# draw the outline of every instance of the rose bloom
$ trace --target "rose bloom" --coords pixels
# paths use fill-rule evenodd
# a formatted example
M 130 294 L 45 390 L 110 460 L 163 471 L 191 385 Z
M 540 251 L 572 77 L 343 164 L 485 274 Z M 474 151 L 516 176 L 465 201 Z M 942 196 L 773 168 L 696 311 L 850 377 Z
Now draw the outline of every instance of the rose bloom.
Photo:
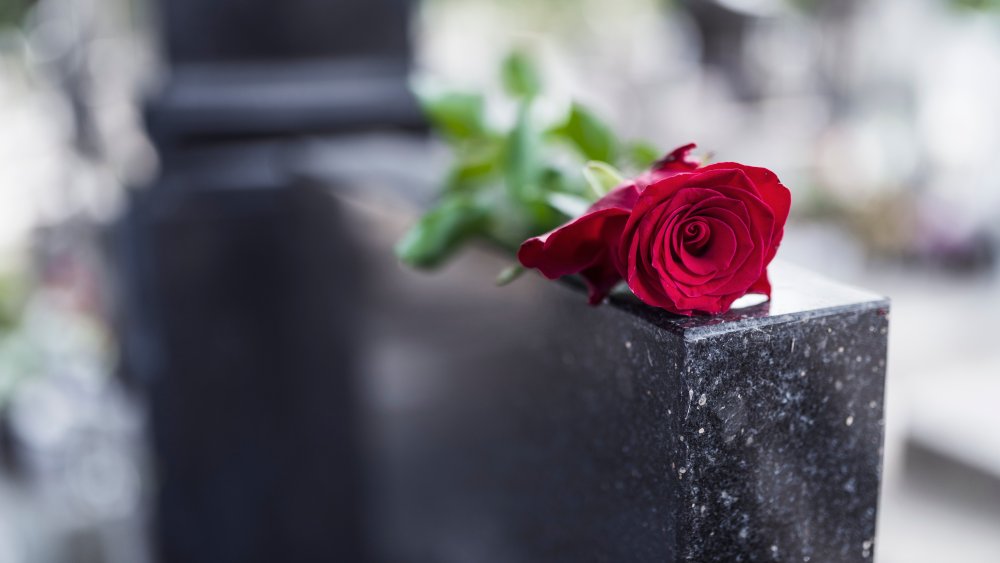
M 536 268 L 549 279 L 579 273 L 588 284 L 591 304 L 599 304 L 619 281 L 624 279 L 635 295 L 647 304 L 686 316 L 695 313 L 717 314 L 727 311 L 735 300 L 749 292 L 770 295 L 771 289 L 766 270 L 781 240 L 790 205 L 790 194 L 771 170 L 734 163 L 720 163 L 702 167 L 689 156 L 694 144 L 679 148 L 655 165 L 653 170 L 617 188 L 595 203 L 584 215 L 547 234 L 525 241 L 517 257 L 525 267 Z

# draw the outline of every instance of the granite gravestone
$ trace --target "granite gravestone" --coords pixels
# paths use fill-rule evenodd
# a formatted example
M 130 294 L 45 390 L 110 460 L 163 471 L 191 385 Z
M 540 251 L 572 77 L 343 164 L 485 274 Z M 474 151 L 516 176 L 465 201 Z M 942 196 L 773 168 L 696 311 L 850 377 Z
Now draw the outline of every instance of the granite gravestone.
M 873 560 L 881 459 L 888 303 L 884 299 L 825 281 L 788 265 L 773 267 L 774 301 L 718 317 L 681 318 L 625 300 L 597 308 L 587 307 L 579 290 L 530 276 L 501 291 L 489 287 L 489 279 L 505 261 L 474 252 L 436 276 L 378 276 L 384 306 L 374 320 L 382 339 L 373 349 L 372 386 L 380 435 L 377 516 L 381 560 L 423 562 L 570 562 L 773 561 L 860 562 Z
M 154 524 L 156 560 L 166 562 L 255 562 L 368 561 L 363 539 L 365 475 L 355 393 L 365 270 L 338 203 L 322 187 L 301 179 L 295 167 L 307 135 L 330 137 L 374 130 L 421 130 L 425 124 L 408 86 L 410 6 L 408 0 L 156 0 L 164 58 L 169 68 L 159 89 L 145 104 L 147 130 L 159 155 L 160 175 L 144 189 L 133 191 L 129 209 L 122 222 L 120 263 L 126 295 L 122 324 L 123 371 L 143 386 L 149 405 L 151 442 L 156 470 Z

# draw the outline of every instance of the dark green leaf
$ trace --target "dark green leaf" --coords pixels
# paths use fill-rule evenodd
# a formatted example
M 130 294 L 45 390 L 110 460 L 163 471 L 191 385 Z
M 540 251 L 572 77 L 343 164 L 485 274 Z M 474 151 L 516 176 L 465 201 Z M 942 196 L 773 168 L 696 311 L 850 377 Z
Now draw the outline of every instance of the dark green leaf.
M 465 140 L 483 135 L 486 130 L 485 121 L 485 106 L 484 97 L 480 94 L 453 92 L 436 94 L 418 93 L 422 107 L 433 125 L 447 138 L 451 140 Z
M 541 90 L 541 81 L 540 74 L 533 61 L 524 51 L 515 51 L 506 57 L 503 63 L 501 71 L 502 82 L 507 92 L 513 96 L 521 98 L 531 98 L 537 96 Z
M 525 102 L 520 107 L 516 123 L 507 140 L 504 163 L 505 178 L 510 195 L 514 201 L 524 202 L 535 198 L 541 174 L 543 170 L 539 161 L 540 157 L 541 139 L 540 133 L 531 120 L 531 103 Z
M 568 119 L 564 125 L 552 132 L 570 142 L 586 159 L 608 162 L 613 162 L 617 161 L 619 143 L 611 129 L 584 106 L 574 103 Z
M 446 198 L 437 207 L 426 214 L 397 244 L 395 250 L 399 259 L 411 266 L 419 268 L 432 268 L 441 264 L 464 242 L 470 237 L 483 232 L 488 224 L 489 215 L 486 209 L 467 196 L 455 195 Z
M 503 142 L 499 139 L 491 139 L 482 141 L 471 143 L 456 151 L 456 160 L 449 173 L 446 183 L 446 192 L 468 191 L 501 179 L 503 152 Z

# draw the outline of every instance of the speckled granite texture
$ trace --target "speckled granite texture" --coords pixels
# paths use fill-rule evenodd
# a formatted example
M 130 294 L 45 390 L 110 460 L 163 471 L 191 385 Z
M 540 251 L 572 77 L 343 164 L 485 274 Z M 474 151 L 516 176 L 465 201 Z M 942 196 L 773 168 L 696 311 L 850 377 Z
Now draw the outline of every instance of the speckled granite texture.
M 373 387 L 379 410 L 381 500 L 375 511 L 383 560 L 425 562 L 699 562 L 784 561 L 828 563 L 872 561 L 875 547 L 875 525 L 881 466 L 888 302 L 882 298 L 833 284 L 786 265 L 773 268 L 774 300 L 720 317 L 680 318 L 627 301 L 590 309 L 575 289 L 531 277 L 502 292 L 477 292 L 468 260 L 418 287 L 405 280 L 407 297 L 397 294 L 381 324 L 397 340 L 380 353 Z M 437 350 L 416 361 L 401 361 L 405 350 Z M 447 309 L 429 306 L 438 290 L 453 304 Z
M 792 561 L 849 562 L 873 560 L 877 503 L 881 471 L 888 302 L 828 283 L 788 266 L 779 266 L 775 303 L 747 311 L 732 313 L 724 319 L 677 320 L 658 315 L 654 322 L 675 334 L 684 351 L 681 369 L 665 374 L 680 392 L 677 411 L 673 413 L 675 440 L 670 468 L 676 472 L 678 559 L 688 561 Z

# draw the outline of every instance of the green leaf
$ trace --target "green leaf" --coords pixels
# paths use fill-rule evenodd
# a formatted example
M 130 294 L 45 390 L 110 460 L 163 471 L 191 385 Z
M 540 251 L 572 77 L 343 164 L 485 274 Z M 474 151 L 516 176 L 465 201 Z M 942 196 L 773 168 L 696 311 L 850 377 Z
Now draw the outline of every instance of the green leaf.
M 597 198 L 601 198 L 612 190 L 626 181 L 622 173 L 612 166 L 604 162 L 596 161 L 592 161 L 587 163 L 584 168 L 583 173 L 591 189 Z
M 424 110 L 434 127 L 450 140 L 455 141 L 460 141 L 481 136 L 486 132 L 485 117 L 485 101 L 483 95 L 479 94 L 456 92 L 447 92 L 432 94 L 425 91 L 418 91 L 417 95 Z
M 647 170 L 663 156 L 663 152 L 651 143 L 644 141 L 635 141 L 626 146 L 626 153 L 629 163 L 638 170 Z
M 540 174 L 539 181 L 540 191 L 544 194 L 555 192 L 566 193 L 578 196 L 584 196 L 589 195 L 589 188 L 586 183 L 579 168 L 576 168 L 574 174 L 570 174 L 550 162 L 549 165 L 544 167 Z
M 456 151 L 456 160 L 450 170 L 445 186 L 446 193 L 472 190 L 500 179 L 502 170 L 504 145 L 501 139 L 490 139 L 480 142 L 473 142 Z
M 395 250 L 399 259 L 412 267 L 421 268 L 433 268 L 439 265 L 452 255 L 458 247 L 472 236 L 483 232 L 488 225 L 489 219 L 489 211 L 469 197 L 462 194 L 447 197 L 435 208 L 423 216 L 420 220 L 397 244 Z
M 540 74 L 533 60 L 524 51 L 514 51 L 504 59 L 501 70 L 501 78 L 505 90 L 514 97 L 523 98 L 533 98 L 541 92 L 541 81 Z
M 589 110 L 580 104 L 574 103 L 567 121 L 560 127 L 552 132 L 556 135 L 561 137 L 573 145 L 586 159 L 607 162 L 615 162 L 618 156 L 619 148 L 619 142 L 610 128 Z
M 526 271 L 524 267 L 518 264 L 516 264 L 508 267 L 501 271 L 496 280 L 496 285 L 502 287 L 511 283 L 517 279 Z
M 504 174 L 509 193 L 514 201 L 523 202 L 534 199 L 538 189 L 539 178 L 543 170 L 540 162 L 541 136 L 531 119 L 531 103 L 526 101 L 520 106 L 516 123 L 507 140 L 504 162 Z

